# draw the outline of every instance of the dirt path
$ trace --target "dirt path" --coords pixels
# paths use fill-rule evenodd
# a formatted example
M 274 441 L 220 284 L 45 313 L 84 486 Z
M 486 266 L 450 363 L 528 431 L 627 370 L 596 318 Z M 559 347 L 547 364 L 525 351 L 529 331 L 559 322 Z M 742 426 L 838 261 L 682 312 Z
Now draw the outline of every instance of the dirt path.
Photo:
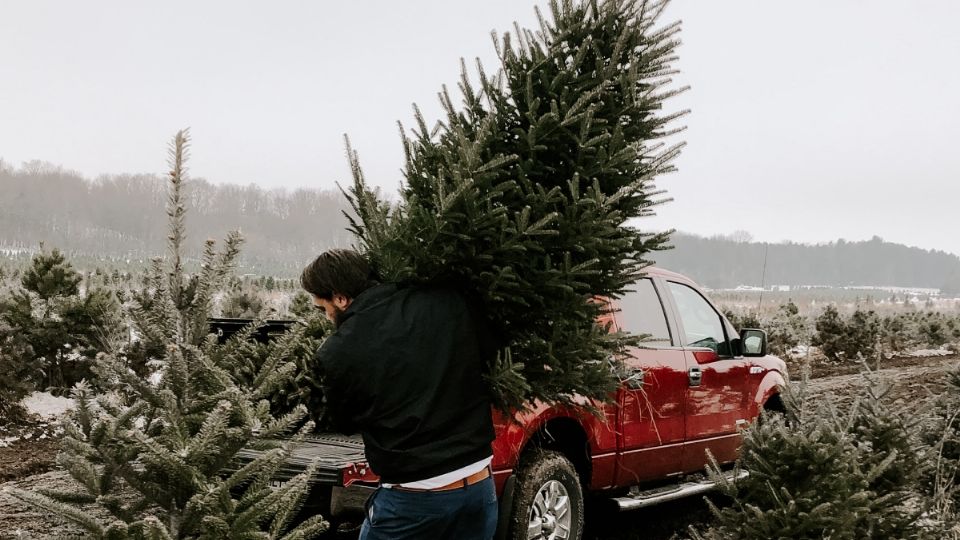
M 17 479 L 0 484 L 0 540 L 54 538 L 77 533 L 77 529 L 44 512 L 38 511 L 2 492 L 3 488 L 11 486 L 29 490 L 40 488 L 69 489 L 72 481 L 62 470 L 51 470 L 56 450 L 56 443 L 46 439 L 22 445 L 18 442 L 0 450 L 0 474 L 7 473 L 9 478 Z M 686 538 L 688 525 L 703 527 L 712 519 L 706 505 L 699 496 L 649 509 L 619 514 L 602 501 L 589 505 L 585 539 L 608 540 L 630 539 L 659 540 Z M 889 397 L 895 402 L 907 405 L 923 402 L 926 398 L 940 393 L 945 386 L 948 372 L 960 365 L 960 356 L 895 359 L 887 362 L 871 376 L 890 384 Z M 840 408 L 851 403 L 867 384 L 866 379 L 851 366 L 826 366 L 813 369 L 807 391 L 814 397 L 830 397 Z M 106 519 L 105 514 L 89 508 L 93 514 Z
M 942 393 L 947 384 L 948 373 L 960 365 L 960 357 L 953 355 L 949 356 L 920 359 L 910 359 L 885 367 L 881 364 L 880 369 L 869 374 L 857 373 L 834 375 L 809 379 L 809 390 L 813 397 L 832 395 L 837 404 L 849 404 L 869 384 L 869 380 L 874 380 L 889 387 L 887 396 L 893 403 L 903 405 L 920 404 L 926 399 Z

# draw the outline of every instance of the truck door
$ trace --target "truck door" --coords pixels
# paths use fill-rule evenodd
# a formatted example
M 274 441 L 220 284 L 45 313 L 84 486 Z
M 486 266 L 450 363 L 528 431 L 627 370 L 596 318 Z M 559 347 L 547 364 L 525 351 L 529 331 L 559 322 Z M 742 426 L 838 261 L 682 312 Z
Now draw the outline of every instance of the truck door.
M 677 318 L 688 369 L 686 436 L 682 467 L 684 472 L 702 471 L 707 463 L 706 452 L 707 448 L 720 463 L 734 461 L 741 441 L 738 429 L 746 422 L 745 394 L 749 373 L 749 365 L 743 357 L 733 357 L 731 343 L 732 333 L 725 320 L 710 302 L 696 289 L 688 284 L 667 280 Z
M 684 418 L 687 378 L 684 350 L 675 343 L 676 330 L 672 330 L 665 315 L 664 304 L 652 280 L 647 278 L 638 281 L 620 301 L 614 303 L 616 327 L 621 330 L 650 336 L 641 346 L 629 350 L 629 357 L 625 359 L 626 372 L 618 394 L 618 411 L 619 452 L 616 480 L 617 486 L 629 486 L 645 480 L 656 479 L 680 472 L 682 447 L 685 433 Z

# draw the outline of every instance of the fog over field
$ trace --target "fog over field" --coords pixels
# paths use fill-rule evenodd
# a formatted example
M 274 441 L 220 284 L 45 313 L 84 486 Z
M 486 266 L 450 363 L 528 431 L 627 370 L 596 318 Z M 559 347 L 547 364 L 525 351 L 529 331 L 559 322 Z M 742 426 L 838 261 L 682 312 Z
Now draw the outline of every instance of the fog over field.
M 476 56 L 492 71 L 496 57 L 488 32 L 511 30 L 510 20 L 535 27 L 534 2 L 445 0 L 371 1 L 335 4 L 296 2 L 268 6 L 251 2 L 169 2 L 153 5 L 106 0 L 92 3 L 7 2 L 0 13 L 0 44 L 4 68 L 0 75 L 0 156 L 8 167 L 39 159 L 94 177 L 103 174 L 162 172 L 162 148 L 175 130 L 190 125 L 194 136 L 193 174 L 215 183 L 328 189 L 349 177 L 341 135 L 351 134 L 371 182 L 393 191 L 400 182 L 401 151 L 395 121 L 412 124 L 411 103 L 417 102 L 430 120 L 440 116 L 436 96 L 443 82 L 454 88 L 463 56 L 471 66 Z M 684 20 L 677 81 L 692 88 L 672 102 L 674 110 L 691 109 L 682 138 L 690 143 L 677 162 L 679 172 L 659 181 L 672 198 L 645 227 L 680 229 L 705 236 L 746 229 L 759 241 L 867 240 L 874 235 L 902 244 L 960 253 L 960 238 L 953 234 L 959 190 L 960 154 L 952 147 L 960 137 L 960 72 L 952 68 L 960 51 L 960 35 L 954 29 L 960 5 L 949 0 L 905 4 L 891 0 L 864 3 L 819 1 L 788 5 L 755 1 L 714 3 L 675 1 L 665 17 Z

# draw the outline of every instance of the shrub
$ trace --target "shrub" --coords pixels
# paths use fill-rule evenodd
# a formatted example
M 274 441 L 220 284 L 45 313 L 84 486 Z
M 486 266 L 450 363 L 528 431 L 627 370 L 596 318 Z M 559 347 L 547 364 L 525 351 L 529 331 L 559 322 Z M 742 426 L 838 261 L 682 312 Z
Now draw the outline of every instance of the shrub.
M 722 509 L 709 503 L 719 523 L 703 535 L 692 530 L 694 538 L 756 540 L 776 538 L 807 539 L 861 539 L 918 538 L 923 532 L 918 524 L 919 473 L 924 462 L 920 449 L 917 424 L 905 421 L 905 413 L 886 404 L 878 385 L 873 385 L 867 396 L 845 412 L 836 411 L 826 399 L 813 404 L 800 393 L 786 392 L 787 415 L 769 415 L 746 431 L 738 467 L 751 474 L 737 483 L 724 482 L 715 463 L 709 473 L 720 482 L 722 492 L 733 499 L 733 504 Z
M 755 311 L 747 310 L 736 310 L 728 308 L 724 310 L 724 314 L 729 321 L 733 324 L 736 329 L 740 330 L 744 328 L 761 328 L 761 323 L 759 313 Z
M 780 356 L 786 355 L 788 351 L 799 345 L 808 334 L 806 317 L 799 314 L 799 310 L 795 303 L 789 301 L 785 304 L 781 304 L 769 324 L 764 325 L 768 335 L 768 343 L 771 353 Z
M 34 353 L 28 342 L 23 338 L 22 334 L 11 327 L 4 321 L 0 320 L 0 371 L 3 375 L 0 379 L 0 424 L 5 420 L 14 420 L 20 418 L 25 412 L 19 404 L 24 397 L 34 390 L 35 382 L 39 377 L 38 365 L 34 360 Z
M 78 286 L 82 278 L 58 250 L 43 251 L 35 256 L 21 278 L 21 287 L 13 292 L 9 298 L 0 303 L 0 319 L 21 336 L 29 344 L 33 354 L 31 360 L 38 365 L 30 372 L 36 376 L 36 383 L 44 388 L 64 389 L 92 375 L 90 368 L 96 351 L 110 349 L 121 329 L 119 306 L 113 293 L 105 289 L 91 289 L 82 294 Z
M 833 305 L 829 305 L 815 321 L 816 333 L 813 338 L 812 344 L 818 346 L 828 358 L 837 361 L 845 359 L 856 359 L 859 355 L 870 357 L 876 353 L 880 327 L 879 319 L 874 311 L 865 311 L 858 308 L 849 318 L 844 318 Z
M 222 316 L 230 318 L 246 318 L 250 319 L 259 317 L 265 308 L 265 304 L 256 290 L 249 287 L 239 287 L 231 291 L 224 300 L 222 310 Z
M 290 314 L 294 317 L 302 319 L 307 319 L 317 313 L 315 308 L 309 295 L 302 291 L 298 291 L 292 298 L 288 309 Z
M 956 368 L 947 375 L 946 390 L 936 398 L 934 411 L 925 425 L 922 434 L 922 439 L 928 448 L 928 461 L 933 465 L 924 469 L 921 476 L 922 483 L 932 502 L 933 514 L 941 522 L 947 524 L 960 522 L 958 514 L 960 507 L 960 485 L 958 475 L 960 471 L 960 368 Z
M 928 312 L 923 314 L 919 326 L 919 332 L 925 344 L 930 347 L 938 348 L 949 342 L 952 336 L 948 329 L 945 318 L 942 314 L 934 312 Z

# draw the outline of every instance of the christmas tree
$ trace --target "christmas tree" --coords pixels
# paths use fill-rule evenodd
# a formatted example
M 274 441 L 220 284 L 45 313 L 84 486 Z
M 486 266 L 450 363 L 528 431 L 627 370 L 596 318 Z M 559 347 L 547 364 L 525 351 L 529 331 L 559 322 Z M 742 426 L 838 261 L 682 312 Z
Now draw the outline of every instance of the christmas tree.
M 155 367 L 146 381 L 129 369 L 123 356 L 108 352 L 99 356 L 98 368 L 99 382 L 110 390 L 95 396 L 85 383 L 75 387 L 76 412 L 65 426 L 65 436 L 58 462 L 77 481 L 78 489 L 72 492 L 10 490 L 15 497 L 65 517 L 83 529 L 87 537 L 109 539 L 219 539 L 223 538 L 302 539 L 316 536 L 328 527 L 318 514 L 291 528 L 305 497 L 312 468 L 276 490 L 269 482 L 297 440 L 295 436 L 282 445 L 275 440 L 296 430 L 306 413 L 302 406 L 283 416 L 272 416 L 270 398 L 276 389 L 289 383 L 294 366 L 290 359 L 297 342 L 288 339 L 246 378 L 235 376 L 235 352 L 244 349 L 234 344 L 227 354 L 207 328 L 213 295 L 226 281 L 239 250 L 240 236 L 229 234 L 223 250 L 218 252 L 211 240 L 206 245 L 199 274 L 189 277 L 183 270 L 182 246 L 185 236 L 185 211 L 183 193 L 188 136 L 179 132 L 171 147 L 170 196 L 167 209 L 170 220 L 169 251 L 166 261 L 157 260 L 142 301 L 132 309 L 136 329 L 142 338 L 160 346 L 143 348 L 161 353 L 147 362 Z M 224 474 L 241 448 L 264 450 L 259 457 L 230 474 Z M 94 502 L 110 512 L 114 520 L 102 524 L 75 505 Z M 232 338 L 241 342 L 253 328 Z M 299 433 L 313 428 L 308 422 Z
M 738 465 L 750 475 L 735 483 L 725 480 L 715 462 L 709 472 L 721 487 L 722 493 L 732 499 L 732 504 L 722 508 L 709 504 L 719 523 L 706 533 L 691 532 L 696 540 L 839 539 L 941 538 L 938 523 L 921 524 L 918 519 L 924 507 L 919 480 L 921 472 L 928 467 L 920 438 L 919 422 L 910 418 L 916 413 L 888 403 L 886 386 L 872 375 L 868 376 L 864 397 L 846 409 L 839 409 L 828 400 L 813 401 L 806 394 L 806 383 L 784 391 L 787 414 L 765 414 L 761 421 L 746 431 Z
M 443 284 L 458 287 L 483 306 L 507 346 L 489 369 L 489 380 L 501 407 L 520 406 L 533 400 L 569 402 L 577 395 L 605 398 L 616 383 L 611 366 L 635 336 L 608 333 L 594 322 L 605 306 L 595 298 L 620 296 L 642 274 L 649 252 L 667 247 L 668 233 L 650 234 L 635 228 L 633 219 L 651 215 L 655 206 L 664 201 L 653 180 L 670 170 L 682 144 L 666 145 L 672 121 L 683 113 L 663 114 L 663 101 L 683 89 L 670 89 L 679 24 L 656 25 L 667 2 L 630 0 L 551 1 L 549 18 L 541 15 L 539 32 L 519 28 L 495 40 L 501 68 L 490 76 L 478 65 L 475 85 L 464 66 L 460 87 L 464 101 L 457 107 L 446 88 L 439 94 L 447 117 L 431 129 L 417 110 L 416 127 L 409 137 L 401 128 L 406 159 L 400 202 L 392 206 L 366 184 L 356 153 L 348 146 L 354 181 L 348 195 L 356 214 L 350 225 L 382 279 L 411 284 Z
M 34 389 L 36 380 L 39 376 L 39 366 L 33 361 L 34 353 L 28 342 L 16 328 L 12 327 L 0 317 L 0 373 L 5 374 L 0 380 L 0 424 L 21 419 L 27 412 L 19 402 Z
M 91 288 L 82 292 L 79 286 L 82 278 L 58 249 L 43 250 L 33 258 L 21 278 L 21 287 L 0 302 L 0 320 L 16 335 L 9 338 L 11 349 L 18 342 L 22 341 L 29 345 L 30 357 L 20 357 L 22 361 L 34 363 L 35 383 L 41 387 L 60 391 L 93 374 L 90 369 L 96 352 L 113 348 L 121 327 L 119 319 L 119 306 L 112 291 L 104 288 Z

